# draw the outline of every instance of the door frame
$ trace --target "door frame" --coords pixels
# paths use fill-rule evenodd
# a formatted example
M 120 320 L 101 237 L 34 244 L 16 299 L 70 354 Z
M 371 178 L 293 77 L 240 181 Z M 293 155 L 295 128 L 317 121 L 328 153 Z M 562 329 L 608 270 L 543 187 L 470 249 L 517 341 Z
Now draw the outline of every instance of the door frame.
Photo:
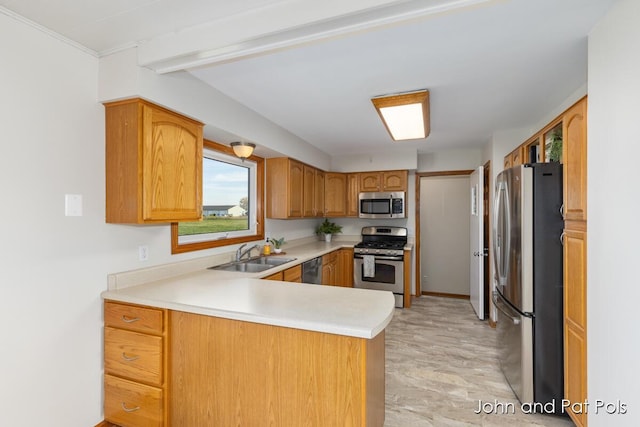
M 416 202 L 415 221 L 416 233 L 415 246 L 416 250 L 415 261 L 415 292 L 414 296 L 422 296 L 421 283 L 421 269 L 420 228 L 420 184 L 421 178 L 427 177 L 446 176 L 454 176 L 469 175 L 475 171 L 473 170 L 452 170 L 450 171 L 426 172 L 416 172 L 415 177 L 415 198 Z

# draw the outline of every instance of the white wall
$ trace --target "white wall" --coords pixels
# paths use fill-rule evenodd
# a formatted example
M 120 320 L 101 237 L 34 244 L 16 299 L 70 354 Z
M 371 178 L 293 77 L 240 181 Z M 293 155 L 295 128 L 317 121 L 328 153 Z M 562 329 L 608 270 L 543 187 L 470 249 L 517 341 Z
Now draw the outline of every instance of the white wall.
M 102 322 L 100 292 L 106 288 L 106 274 L 116 268 L 134 268 L 133 248 L 150 230 L 133 228 L 127 235 L 104 224 L 104 124 L 102 107 L 96 102 L 98 60 L 0 13 L 0 37 L 2 96 L 0 104 L 1 138 L 0 174 L 3 202 L 0 211 L 0 221 L 3 225 L 0 252 L 2 295 L 0 299 L 0 315 L 2 326 L 2 345 L 0 369 L 0 426 L 92 426 L 101 420 L 102 406 Z M 64 217 L 64 193 L 83 194 L 83 217 Z
M 589 37 L 588 162 L 588 235 L 587 294 L 588 310 L 587 333 L 588 357 L 588 398 L 594 405 L 596 400 L 612 402 L 619 400 L 627 404 L 628 413 L 624 415 L 608 415 L 602 410 L 589 412 L 589 426 L 640 426 L 640 389 L 637 383 L 640 376 L 640 346 L 637 315 L 640 292 L 638 268 L 638 244 L 640 237 L 638 214 L 640 208 L 637 172 L 640 155 L 640 119 L 640 57 L 638 49 L 640 42 L 640 26 L 636 23 L 640 13 L 640 3 L 636 0 L 620 0 L 594 29 Z
M 458 149 L 440 152 L 430 153 L 421 153 L 418 157 L 418 172 L 436 172 L 462 170 L 473 170 L 484 163 L 482 160 L 482 149 Z

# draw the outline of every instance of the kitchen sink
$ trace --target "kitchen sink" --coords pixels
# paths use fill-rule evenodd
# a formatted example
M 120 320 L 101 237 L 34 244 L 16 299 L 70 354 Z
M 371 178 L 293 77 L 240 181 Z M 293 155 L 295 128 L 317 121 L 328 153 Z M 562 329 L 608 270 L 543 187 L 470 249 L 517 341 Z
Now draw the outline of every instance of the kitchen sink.
M 253 273 L 261 272 L 295 260 L 297 258 L 269 257 L 261 256 L 236 262 L 232 262 L 216 266 L 210 267 L 209 269 L 225 271 L 231 271 Z
M 265 265 L 276 266 L 280 265 L 296 260 L 296 258 L 276 257 L 260 256 L 262 257 L 253 258 L 246 261 L 247 263 L 257 265 Z

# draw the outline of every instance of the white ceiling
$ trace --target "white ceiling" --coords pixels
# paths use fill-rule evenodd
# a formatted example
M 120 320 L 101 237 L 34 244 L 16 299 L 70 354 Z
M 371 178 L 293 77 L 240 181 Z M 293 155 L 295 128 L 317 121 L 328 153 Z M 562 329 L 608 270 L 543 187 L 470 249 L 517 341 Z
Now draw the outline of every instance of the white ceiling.
M 331 155 L 388 150 L 400 146 L 424 152 L 483 146 L 495 131 L 533 125 L 587 82 L 587 34 L 615 0 L 362 0 L 314 2 L 307 0 L 71 0 L 0 0 L 0 12 L 11 14 L 57 34 L 101 56 L 137 45 L 139 63 L 160 72 L 186 69 L 200 79 Z M 371 96 L 429 88 L 431 97 L 431 134 L 427 139 L 392 143 L 370 102 Z

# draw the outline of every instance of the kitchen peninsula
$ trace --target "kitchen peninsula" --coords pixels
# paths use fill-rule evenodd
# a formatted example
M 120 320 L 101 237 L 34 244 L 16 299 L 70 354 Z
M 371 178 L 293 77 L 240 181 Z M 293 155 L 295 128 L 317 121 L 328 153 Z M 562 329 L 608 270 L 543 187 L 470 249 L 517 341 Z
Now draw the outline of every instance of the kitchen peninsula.
M 394 314 L 394 299 L 391 293 L 349 288 L 261 280 L 254 275 L 202 269 L 177 276 L 121 288 L 113 287 L 102 294 L 105 301 L 105 417 L 107 421 L 123 424 L 208 426 L 213 425 L 335 425 L 382 426 L 384 421 L 384 330 Z M 136 330 L 134 318 L 141 325 L 151 318 L 156 326 L 146 330 Z M 340 246 L 314 243 L 309 246 L 326 251 Z M 145 350 L 140 344 L 147 335 L 153 349 Z M 302 250 L 297 262 L 310 256 Z M 134 333 L 129 343 L 125 337 Z M 148 355 L 151 367 L 144 362 Z

